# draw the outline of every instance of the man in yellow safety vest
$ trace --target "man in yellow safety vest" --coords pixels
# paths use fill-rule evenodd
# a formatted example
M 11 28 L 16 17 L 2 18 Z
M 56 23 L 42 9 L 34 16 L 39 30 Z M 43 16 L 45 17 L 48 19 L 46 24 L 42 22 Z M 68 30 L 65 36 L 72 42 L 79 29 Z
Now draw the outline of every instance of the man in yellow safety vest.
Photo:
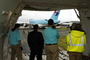
M 82 52 L 84 52 L 84 48 L 86 44 L 86 36 L 83 31 L 79 31 L 78 27 L 79 26 L 75 23 L 72 24 L 72 29 L 70 33 L 66 36 L 67 48 L 67 50 L 69 54 L 69 59 L 72 60 L 82 60 Z

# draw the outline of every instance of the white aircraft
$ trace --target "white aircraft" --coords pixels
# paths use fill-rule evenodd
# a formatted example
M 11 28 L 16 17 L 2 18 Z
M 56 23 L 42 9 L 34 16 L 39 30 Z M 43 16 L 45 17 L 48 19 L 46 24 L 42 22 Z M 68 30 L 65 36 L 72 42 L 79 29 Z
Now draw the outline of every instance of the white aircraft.
M 48 19 L 32 19 L 24 21 L 24 22 L 19 19 L 18 20 L 16 23 L 20 24 L 25 27 L 27 27 L 29 24 L 29 27 L 33 27 L 33 25 L 38 24 L 39 28 L 44 28 L 48 26 L 48 20 L 51 19 L 53 19 L 54 23 L 54 25 L 57 25 L 60 21 L 58 19 L 60 12 L 60 10 L 56 10 L 58 11 L 54 11 L 51 17 Z M 26 16 L 26 18 L 27 18 L 27 17 Z
M 80 23 L 80 21 L 68 21 L 62 22 L 62 20 L 59 24 L 59 25 L 68 27 L 72 26 L 73 23 Z
M 20 24 L 22 26 L 27 27 L 29 23 L 29 21 L 27 19 L 26 21 L 22 22 L 24 21 L 17 21 L 16 24 Z
M 39 27 L 44 28 L 48 26 L 48 21 L 49 19 L 37 19 L 35 20 L 31 20 L 29 21 L 29 25 L 32 26 L 36 24 L 40 25 L 39 26 Z M 52 19 L 53 19 L 54 23 L 54 25 L 57 25 L 60 21 L 58 19 L 60 12 L 60 10 L 55 11 L 57 10 L 55 10 L 52 15 L 50 19 Z

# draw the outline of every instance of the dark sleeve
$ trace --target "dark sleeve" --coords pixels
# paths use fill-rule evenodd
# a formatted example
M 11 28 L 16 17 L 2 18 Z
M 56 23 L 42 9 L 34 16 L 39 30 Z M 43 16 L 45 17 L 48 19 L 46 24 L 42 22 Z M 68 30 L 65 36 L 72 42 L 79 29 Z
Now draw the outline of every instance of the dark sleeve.
M 27 41 L 30 49 L 31 46 L 30 37 L 30 32 L 27 37 Z
M 41 36 L 40 41 L 41 39 L 41 45 L 43 49 L 44 47 L 44 39 L 42 33 L 40 33 L 40 38 Z

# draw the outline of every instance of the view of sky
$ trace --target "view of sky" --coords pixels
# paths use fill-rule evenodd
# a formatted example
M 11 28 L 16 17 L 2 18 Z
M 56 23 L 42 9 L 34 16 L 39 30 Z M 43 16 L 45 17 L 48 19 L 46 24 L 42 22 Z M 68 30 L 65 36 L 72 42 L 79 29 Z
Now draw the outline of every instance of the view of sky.
M 18 19 L 18 22 L 25 22 L 26 20 L 35 19 L 50 19 L 50 18 L 52 15 L 54 11 L 35 11 L 27 10 L 23 10 L 22 13 L 22 17 L 21 15 Z M 58 20 L 63 21 L 79 21 L 79 19 L 78 19 L 74 10 L 75 9 L 69 9 L 67 10 L 60 10 L 60 14 L 59 15 Z

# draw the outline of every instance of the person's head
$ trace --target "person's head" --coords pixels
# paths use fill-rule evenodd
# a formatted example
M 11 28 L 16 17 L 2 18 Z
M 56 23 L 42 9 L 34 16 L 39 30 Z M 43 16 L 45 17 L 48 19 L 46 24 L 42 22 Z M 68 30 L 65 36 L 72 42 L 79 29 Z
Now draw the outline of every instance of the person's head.
M 81 24 L 76 24 L 78 25 L 78 29 L 81 29 Z
M 78 27 L 76 23 L 73 23 L 72 26 L 72 30 L 78 30 Z
M 77 24 L 78 28 L 78 30 L 83 31 L 82 28 L 81 24 L 79 24 L 81 23 Z
M 36 30 L 38 30 L 38 25 L 36 24 L 37 25 L 33 25 L 33 29 Z
M 15 24 L 14 28 L 11 30 L 14 31 L 15 29 L 19 29 L 20 25 L 21 24 Z
M 54 22 L 52 19 L 49 19 L 48 21 L 48 25 L 51 26 L 53 26 Z

